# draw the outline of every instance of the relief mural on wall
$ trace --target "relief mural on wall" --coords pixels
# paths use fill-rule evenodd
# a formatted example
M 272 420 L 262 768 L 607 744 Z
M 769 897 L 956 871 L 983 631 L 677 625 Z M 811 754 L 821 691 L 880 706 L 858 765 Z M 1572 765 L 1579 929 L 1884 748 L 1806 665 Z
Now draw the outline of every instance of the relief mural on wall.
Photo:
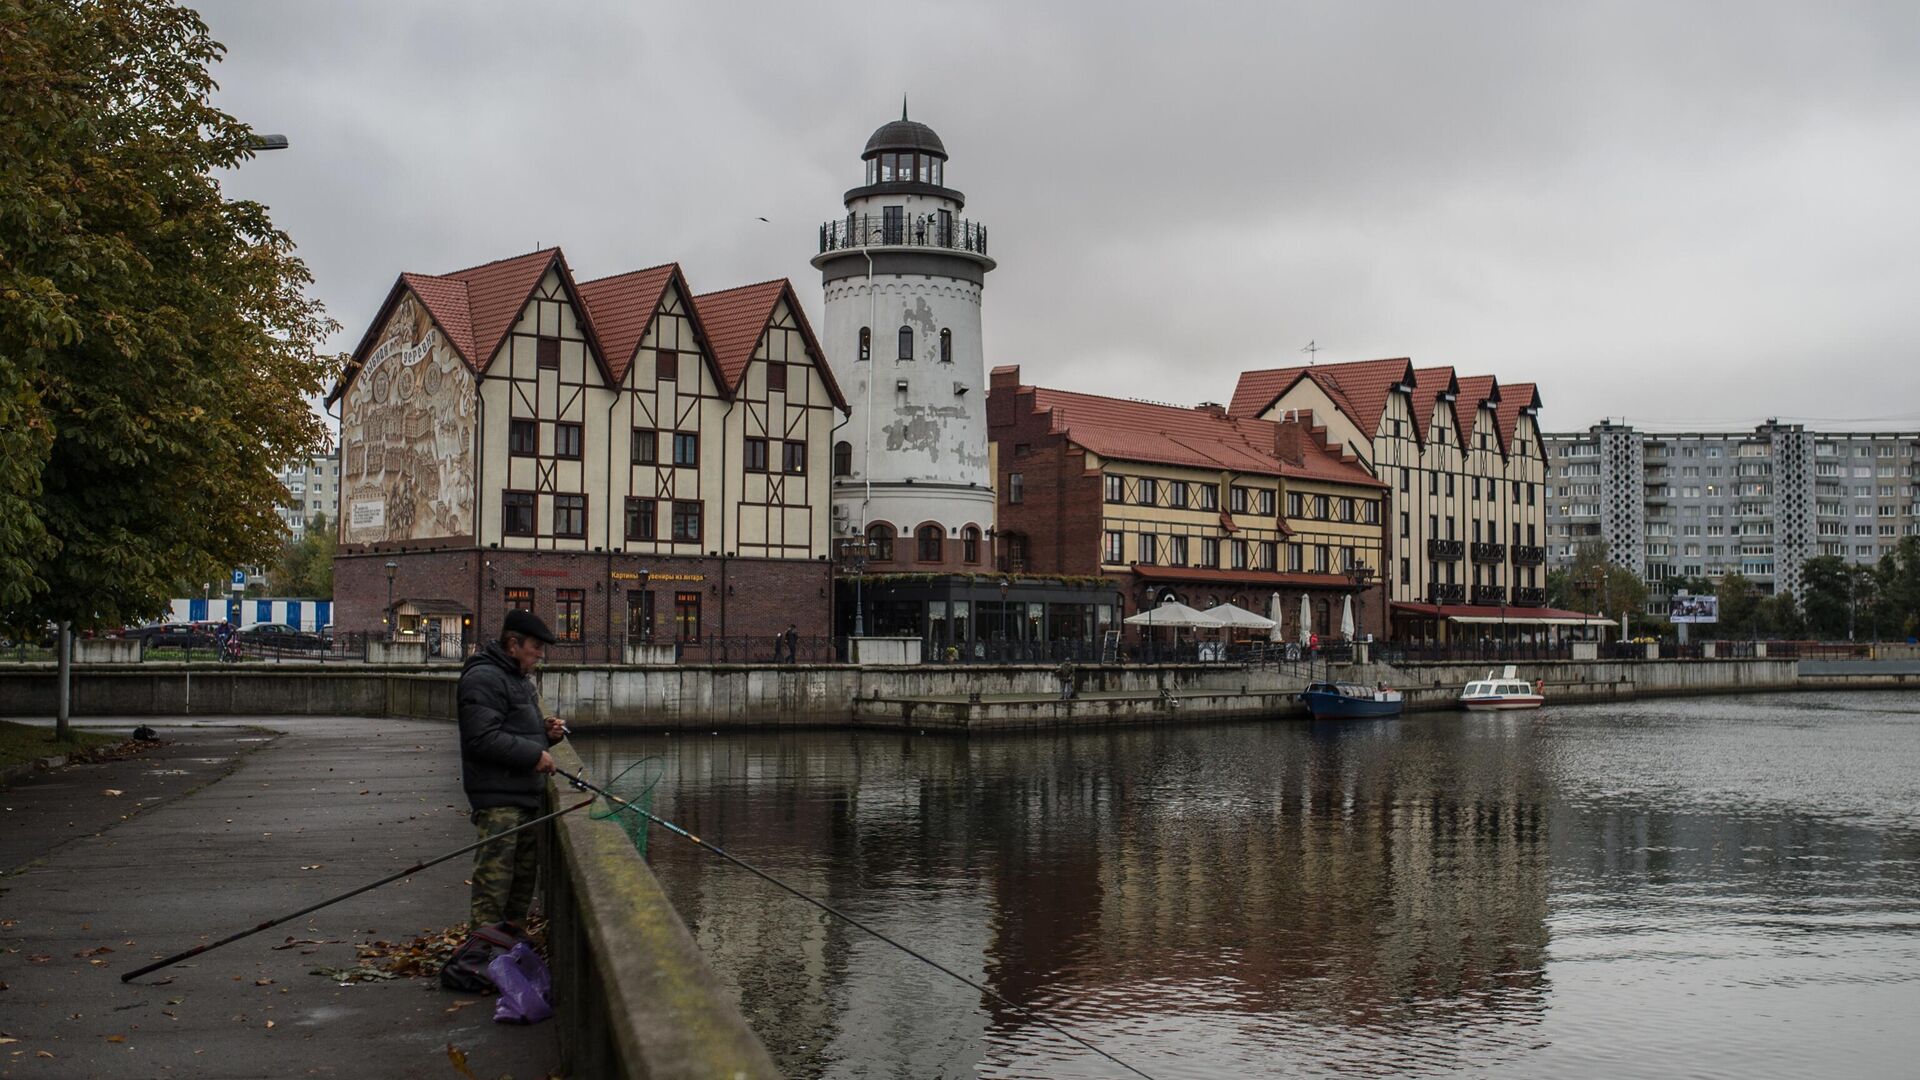
M 473 535 L 474 478 L 472 453 L 476 411 L 474 384 L 456 350 L 447 342 L 415 295 L 403 294 L 377 343 L 343 399 L 340 541 L 352 545 Z

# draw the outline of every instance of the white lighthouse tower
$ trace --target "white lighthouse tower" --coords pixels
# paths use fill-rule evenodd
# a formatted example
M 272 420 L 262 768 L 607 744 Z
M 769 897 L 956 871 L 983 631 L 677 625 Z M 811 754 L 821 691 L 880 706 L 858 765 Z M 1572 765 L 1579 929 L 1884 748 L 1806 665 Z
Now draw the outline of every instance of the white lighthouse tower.
M 988 452 L 980 307 L 985 276 L 992 268 L 984 225 L 961 218 L 965 196 L 946 185 L 947 152 L 933 129 L 908 119 L 903 105 L 902 118 L 876 130 L 863 149 L 864 183 L 845 193 L 845 215 L 823 225 L 815 265 L 822 273 L 825 299 L 823 346 L 849 392 L 853 412 L 834 437 L 833 525 L 838 538 L 865 536 L 874 542 L 871 563 L 901 564 L 936 573 L 990 570 L 995 497 Z

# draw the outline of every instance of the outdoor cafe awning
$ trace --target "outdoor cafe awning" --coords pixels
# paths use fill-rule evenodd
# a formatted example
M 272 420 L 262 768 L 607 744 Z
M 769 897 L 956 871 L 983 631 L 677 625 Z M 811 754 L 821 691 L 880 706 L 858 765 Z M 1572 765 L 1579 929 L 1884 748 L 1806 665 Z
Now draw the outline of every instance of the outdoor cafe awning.
M 1545 626 L 1617 626 L 1616 620 L 1595 615 L 1560 609 L 1533 607 L 1490 607 L 1479 605 L 1440 605 L 1404 602 L 1393 602 L 1392 607 L 1397 614 L 1438 619 L 1458 624 Z

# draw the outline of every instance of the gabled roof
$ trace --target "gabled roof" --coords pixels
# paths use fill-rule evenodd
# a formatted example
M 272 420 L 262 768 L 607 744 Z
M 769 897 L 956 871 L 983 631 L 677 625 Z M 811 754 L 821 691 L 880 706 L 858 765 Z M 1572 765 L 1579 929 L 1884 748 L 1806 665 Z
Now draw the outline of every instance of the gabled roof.
M 1497 379 L 1492 376 L 1470 376 L 1458 379 L 1459 393 L 1455 403 L 1456 420 L 1461 432 L 1463 445 L 1471 449 L 1470 438 L 1477 424 L 1478 410 L 1484 406 L 1491 406 L 1497 409 L 1500 393 Z
M 1452 366 L 1438 366 L 1415 370 L 1414 418 L 1419 439 L 1424 443 L 1429 440 L 1432 417 L 1439 406 L 1441 395 L 1451 392 L 1458 393 L 1458 383 Z M 1454 425 L 1457 431 L 1460 425 L 1457 410 L 1449 406 L 1454 418 Z
M 708 340 L 728 393 L 736 393 L 782 299 L 793 314 L 806 348 L 834 403 L 845 412 L 850 408 L 834 378 L 788 279 L 780 279 L 704 294 L 692 298 L 708 334 Z
M 1114 459 L 1320 480 L 1379 487 L 1383 485 L 1353 460 L 1313 437 L 1304 439 L 1304 464 L 1281 461 L 1276 452 L 1279 424 L 1266 420 L 1226 416 L 1210 411 L 1020 385 L 1013 393 L 1032 392 L 1035 413 L 1051 413 L 1050 429 L 1089 451 Z
M 1503 448 L 1510 452 L 1517 429 L 1517 423 L 1520 416 L 1529 409 L 1537 411 L 1541 404 L 1536 384 L 1530 383 L 1513 383 L 1502 388 L 1498 409 L 1500 438 Z
M 606 351 L 608 369 L 614 386 L 624 380 L 640 342 L 654 319 L 668 284 L 678 272 L 678 264 L 669 263 L 659 266 L 583 282 L 579 286 L 580 296 Z
M 1307 366 L 1242 373 L 1229 408 L 1229 415 L 1258 418 L 1303 379 L 1312 380 L 1370 441 L 1377 433 L 1388 402 L 1396 387 L 1414 383 L 1412 362 L 1405 357 L 1316 366 Z

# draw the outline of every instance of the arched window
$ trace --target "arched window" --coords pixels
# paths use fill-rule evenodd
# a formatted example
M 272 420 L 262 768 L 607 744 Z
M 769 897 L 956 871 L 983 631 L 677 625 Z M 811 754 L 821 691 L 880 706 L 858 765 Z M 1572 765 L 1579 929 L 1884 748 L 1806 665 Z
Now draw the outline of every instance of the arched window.
M 871 327 L 862 327 L 859 334 L 858 361 L 867 361 L 871 359 Z
M 913 332 L 911 326 L 903 325 L 899 328 L 898 337 L 898 359 L 904 361 L 913 360 Z
M 951 330 L 943 328 L 940 332 L 939 339 L 939 358 L 942 363 L 953 363 Z
M 943 558 L 944 530 L 938 524 L 928 524 L 920 526 L 916 533 L 919 562 L 938 562 Z
M 893 557 L 893 547 L 896 531 L 888 524 L 880 522 L 869 525 L 867 532 L 871 558 L 877 561 L 891 561 Z
M 976 563 L 980 561 L 980 549 L 981 531 L 977 526 L 968 525 L 962 529 L 963 555 L 964 561 L 968 563 Z
M 833 451 L 833 476 L 838 477 L 849 476 L 851 472 L 851 444 L 846 441 L 840 441 L 835 444 Z

